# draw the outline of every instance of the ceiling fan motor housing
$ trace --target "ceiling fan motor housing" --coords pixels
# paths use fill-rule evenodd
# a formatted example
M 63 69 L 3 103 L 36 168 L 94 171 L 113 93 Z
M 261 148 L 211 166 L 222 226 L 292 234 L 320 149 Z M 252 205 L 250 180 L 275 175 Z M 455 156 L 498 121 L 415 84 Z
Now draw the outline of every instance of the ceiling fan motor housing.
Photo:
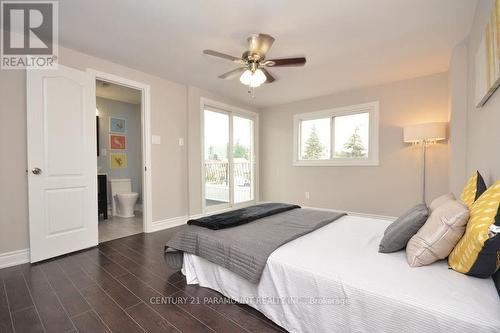
M 248 69 L 253 72 L 255 72 L 259 67 L 259 62 L 249 62 L 248 65 Z

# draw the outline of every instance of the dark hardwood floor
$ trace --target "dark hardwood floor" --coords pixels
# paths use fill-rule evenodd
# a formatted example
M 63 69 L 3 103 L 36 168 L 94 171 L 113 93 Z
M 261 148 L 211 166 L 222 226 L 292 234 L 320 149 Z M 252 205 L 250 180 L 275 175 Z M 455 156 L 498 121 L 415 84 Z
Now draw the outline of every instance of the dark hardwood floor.
M 170 270 L 164 262 L 162 254 L 164 244 L 178 228 L 174 228 L 149 234 L 139 234 L 103 243 L 97 247 L 60 257 L 34 265 L 26 264 L 0 270 L 0 333 L 9 332 L 23 333 L 28 332 L 212 332 L 284 332 L 282 328 L 274 324 L 260 313 L 249 306 L 233 303 L 215 291 L 195 285 L 187 285 L 181 272 Z

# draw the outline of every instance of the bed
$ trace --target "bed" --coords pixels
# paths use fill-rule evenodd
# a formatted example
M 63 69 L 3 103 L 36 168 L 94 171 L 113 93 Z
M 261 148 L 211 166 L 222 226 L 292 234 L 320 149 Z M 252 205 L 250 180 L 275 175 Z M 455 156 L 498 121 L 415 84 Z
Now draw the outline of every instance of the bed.
M 291 332 L 500 332 L 500 301 L 493 279 L 481 279 L 467 276 L 449 269 L 445 260 L 425 267 L 411 268 L 407 264 L 404 251 L 390 254 L 378 254 L 378 245 L 385 229 L 390 222 L 386 220 L 348 215 L 280 247 L 270 255 L 258 284 L 254 284 L 226 269 L 193 254 L 184 253 L 184 261 L 182 269 L 188 284 L 196 284 L 213 289 L 239 302 L 248 304 L 261 312 L 276 323 Z

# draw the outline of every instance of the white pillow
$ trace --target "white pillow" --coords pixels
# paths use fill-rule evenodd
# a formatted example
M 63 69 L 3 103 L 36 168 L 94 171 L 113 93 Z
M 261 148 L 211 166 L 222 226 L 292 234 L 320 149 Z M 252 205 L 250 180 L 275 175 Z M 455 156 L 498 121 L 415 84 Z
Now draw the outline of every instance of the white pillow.
M 420 230 L 411 238 L 407 244 L 406 251 L 408 264 L 412 267 L 424 266 L 445 258 L 449 255 L 464 233 L 469 217 L 469 210 L 464 204 L 456 200 L 448 200 L 435 209 Z
M 456 199 L 453 193 L 449 193 L 438 197 L 433 200 L 429 206 L 429 211 L 430 213 L 443 204 L 447 201 L 450 200 L 454 200 Z

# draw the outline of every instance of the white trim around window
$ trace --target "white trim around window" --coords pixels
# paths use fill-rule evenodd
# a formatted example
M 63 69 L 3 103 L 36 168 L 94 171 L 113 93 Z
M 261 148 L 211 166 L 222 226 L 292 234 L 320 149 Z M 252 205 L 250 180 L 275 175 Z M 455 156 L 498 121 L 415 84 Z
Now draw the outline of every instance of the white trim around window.
M 294 131 L 293 134 L 293 166 L 379 166 L 379 101 L 374 102 L 366 103 L 313 112 L 294 115 L 293 120 Z M 334 157 L 335 143 L 335 133 L 334 118 L 349 115 L 360 114 L 363 113 L 369 113 L 369 132 L 368 157 Z M 300 158 L 301 134 L 301 127 L 302 121 L 331 118 L 330 135 L 330 156 L 326 159 L 321 159 L 309 160 Z

